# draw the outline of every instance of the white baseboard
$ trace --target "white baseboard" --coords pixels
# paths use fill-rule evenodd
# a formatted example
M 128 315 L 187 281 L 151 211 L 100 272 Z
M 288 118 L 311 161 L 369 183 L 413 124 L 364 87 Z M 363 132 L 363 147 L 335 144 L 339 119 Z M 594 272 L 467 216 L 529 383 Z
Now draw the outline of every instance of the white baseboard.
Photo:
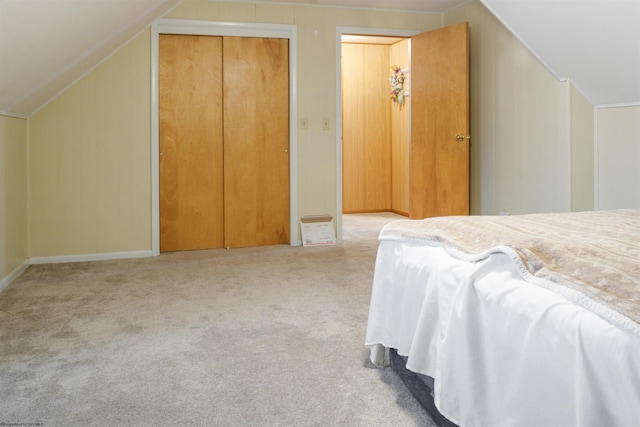
M 144 258 L 153 256 L 152 250 L 146 251 L 114 252 L 105 253 L 78 255 L 57 256 L 49 257 L 33 257 L 28 260 L 28 264 L 43 264 L 66 263 L 91 261 L 112 260 L 134 258 Z
M 12 282 L 25 271 L 29 265 L 42 264 L 67 263 L 91 261 L 111 260 L 135 258 L 143 258 L 153 256 L 152 250 L 144 251 L 116 252 L 92 254 L 45 257 L 34 257 L 26 260 L 17 268 L 8 275 L 0 280 L 0 293 Z
M 0 281 L 0 292 L 1 292 L 14 280 L 21 274 L 22 274 L 29 264 L 28 261 L 24 261 L 20 266 L 15 269 L 7 276 Z

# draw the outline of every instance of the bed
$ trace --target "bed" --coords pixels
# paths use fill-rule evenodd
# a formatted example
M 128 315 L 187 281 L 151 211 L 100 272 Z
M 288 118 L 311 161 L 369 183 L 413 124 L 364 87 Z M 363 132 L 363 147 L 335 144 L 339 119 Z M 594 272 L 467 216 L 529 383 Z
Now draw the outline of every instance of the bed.
M 392 363 L 439 425 L 478 426 L 533 426 L 640 426 L 640 210 L 603 211 L 497 216 L 442 217 L 419 220 L 401 220 L 388 223 L 380 233 L 365 342 L 371 349 L 371 362 L 383 367 Z

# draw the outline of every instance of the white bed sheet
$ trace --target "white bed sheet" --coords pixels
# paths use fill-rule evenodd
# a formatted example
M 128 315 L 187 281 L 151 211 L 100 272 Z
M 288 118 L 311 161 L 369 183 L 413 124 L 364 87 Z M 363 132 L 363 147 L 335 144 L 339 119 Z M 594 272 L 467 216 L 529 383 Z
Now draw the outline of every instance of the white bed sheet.
M 451 421 L 463 427 L 482 426 L 554 427 L 585 426 L 640 426 L 640 336 L 612 325 L 600 317 L 548 290 L 524 281 L 507 255 L 496 253 L 481 261 L 469 262 L 452 257 L 442 248 L 408 240 L 380 240 L 376 264 L 365 344 L 372 347 L 372 362 L 381 364 L 381 346 L 397 349 L 400 354 L 408 357 L 407 368 L 435 378 L 434 398 L 438 409 Z

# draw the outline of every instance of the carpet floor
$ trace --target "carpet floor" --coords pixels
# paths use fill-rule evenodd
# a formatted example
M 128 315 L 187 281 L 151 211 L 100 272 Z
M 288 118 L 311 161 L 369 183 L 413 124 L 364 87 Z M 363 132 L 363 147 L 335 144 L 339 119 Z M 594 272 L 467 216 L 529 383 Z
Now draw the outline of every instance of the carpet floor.
M 245 426 L 374 426 L 433 426 L 432 422 L 392 370 L 376 368 L 369 362 L 364 340 L 378 233 L 382 225 L 398 217 L 392 214 L 344 215 L 344 243 L 321 247 L 292 247 L 285 245 L 271 247 L 167 253 L 151 258 L 31 266 L 0 294 L 0 423 L 54 426 L 145 426 L 168 425 Z

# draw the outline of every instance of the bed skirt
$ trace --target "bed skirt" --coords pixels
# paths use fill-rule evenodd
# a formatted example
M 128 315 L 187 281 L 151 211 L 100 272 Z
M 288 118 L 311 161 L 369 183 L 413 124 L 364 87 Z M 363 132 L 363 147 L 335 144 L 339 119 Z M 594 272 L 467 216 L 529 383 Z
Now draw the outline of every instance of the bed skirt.
M 390 349 L 389 356 L 390 366 L 397 374 L 413 395 L 425 409 L 435 423 L 440 427 L 458 427 L 448 420 L 440 413 L 435 405 L 433 392 L 434 388 L 434 378 L 413 372 L 406 368 L 406 357 L 400 356 L 395 349 Z
M 448 420 L 460 426 L 579 426 L 590 427 L 635 425 L 640 416 L 640 337 L 611 323 L 560 295 L 525 281 L 506 254 L 495 254 L 480 262 L 466 262 L 450 256 L 440 247 L 428 246 L 415 241 L 380 241 L 375 271 L 365 344 L 371 347 L 371 361 L 380 366 L 385 364 L 385 350 L 393 348 L 407 358 L 407 369 L 436 379 L 433 394 L 436 407 Z

